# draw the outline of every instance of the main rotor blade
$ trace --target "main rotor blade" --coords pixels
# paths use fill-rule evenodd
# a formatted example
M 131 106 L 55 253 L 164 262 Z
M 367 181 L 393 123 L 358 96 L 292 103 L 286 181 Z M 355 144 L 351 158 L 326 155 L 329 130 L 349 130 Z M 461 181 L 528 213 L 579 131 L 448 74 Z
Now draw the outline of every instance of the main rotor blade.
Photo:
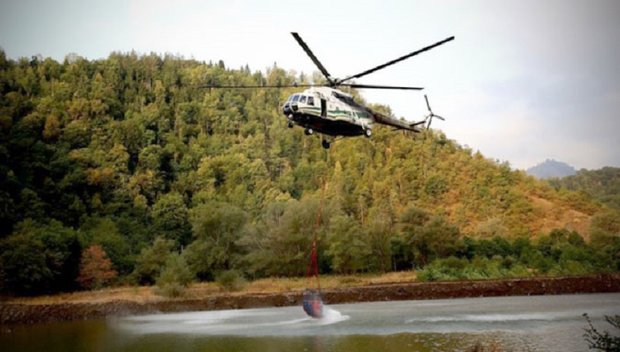
M 304 88 L 318 86 L 322 85 L 300 84 L 288 84 L 284 85 L 202 85 L 197 88 L 213 88 L 236 89 L 250 89 L 271 88 L 293 88 L 295 87 L 300 88 Z
M 432 49 L 443 44 L 448 42 L 454 39 L 456 37 L 452 36 L 436 43 L 423 48 L 393 60 L 365 71 L 338 81 L 337 83 L 342 83 L 349 80 L 367 75 L 376 71 L 397 63 L 404 60 L 421 53 Z
M 440 119 L 440 120 L 445 121 L 445 118 L 442 117 L 438 115 L 433 114 L 433 117 Z
M 345 86 L 354 88 L 371 89 L 385 89 L 404 90 L 422 90 L 425 88 L 419 87 L 397 86 L 372 85 L 364 84 L 348 84 L 344 83 L 346 84 L 341 84 L 338 86 Z
M 311 59 L 323 74 L 326 78 L 328 82 L 333 86 L 334 82 L 331 78 L 331 76 L 326 69 L 318 59 L 313 53 L 308 46 L 299 35 L 299 34 L 295 32 L 291 32 L 291 33 L 298 43 Z

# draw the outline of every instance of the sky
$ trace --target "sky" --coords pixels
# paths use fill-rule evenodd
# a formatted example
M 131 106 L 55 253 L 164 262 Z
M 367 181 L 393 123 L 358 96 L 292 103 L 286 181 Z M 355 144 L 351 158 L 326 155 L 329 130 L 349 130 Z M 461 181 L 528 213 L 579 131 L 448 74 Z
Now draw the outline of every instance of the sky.
M 248 65 L 252 71 L 265 70 L 275 64 L 289 71 L 311 73 L 318 71 L 290 34 L 293 30 L 300 34 L 332 76 L 341 78 L 355 74 L 451 36 L 457 37 L 454 41 L 362 78 L 356 83 L 421 86 L 426 88 L 421 92 L 361 90 L 367 102 L 389 105 L 395 115 L 412 121 L 422 119 L 427 112 L 423 96 L 427 94 L 434 112 L 444 117 L 446 121 L 435 120 L 432 125 L 460 144 L 519 169 L 525 169 L 550 158 L 565 162 L 576 168 L 596 169 L 605 166 L 620 166 L 620 0 L 536 0 L 398 1 L 394 0 L 352 1 L 339 0 L 287 1 L 110 0 L 98 1 L 68 0 L 0 0 L 0 46 L 11 59 L 40 55 L 61 61 L 70 52 L 92 60 L 106 58 L 111 52 L 170 53 L 207 62 L 223 60 L 230 69 Z

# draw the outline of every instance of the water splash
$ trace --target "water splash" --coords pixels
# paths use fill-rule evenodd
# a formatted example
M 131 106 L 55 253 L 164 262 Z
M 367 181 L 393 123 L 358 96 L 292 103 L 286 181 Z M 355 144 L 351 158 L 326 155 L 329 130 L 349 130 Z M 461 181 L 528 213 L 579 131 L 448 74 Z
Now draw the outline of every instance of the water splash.
M 328 325 L 338 323 L 350 319 L 350 316 L 341 314 L 342 313 L 338 311 L 329 307 L 330 306 L 324 306 L 323 309 L 323 317 L 317 320 L 317 322 L 321 325 Z
M 118 329 L 137 334 L 158 334 L 162 333 L 208 335 L 274 336 L 313 334 L 323 326 L 334 324 L 350 319 L 350 317 L 324 305 L 322 318 L 318 319 L 300 316 L 299 307 L 293 307 L 266 309 L 229 310 L 157 314 L 110 319 L 109 323 Z

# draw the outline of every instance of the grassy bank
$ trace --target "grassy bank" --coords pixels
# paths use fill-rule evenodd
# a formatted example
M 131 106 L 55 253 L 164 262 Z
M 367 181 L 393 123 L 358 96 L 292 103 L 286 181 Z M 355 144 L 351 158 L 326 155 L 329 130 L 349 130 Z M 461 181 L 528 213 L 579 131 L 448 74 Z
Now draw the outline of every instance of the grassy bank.
M 32 297 L 13 297 L 5 298 L 2 302 L 14 304 L 27 304 L 36 305 L 74 303 L 104 303 L 122 300 L 143 303 L 163 301 L 170 299 L 157 294 L 154 286 L 134 286 L 132 287 L 120 287 L 89 291 L 85 291 Z M 215 282 L 205 282 L 192 284 L 184 292 L 181 299 L 194 299 L 207 298 L 211 296 L 226 293 L 232 295 L 263 294 L 301 291 L 308 286 L 308 278 L 303 277 L 299 278 L 268 278 L 245 282 L 240 289 L 232 292 L 225 289 Z M 404 271 L 402 272 L 393 272 L 380 275 L 372 274 L 364 275 L 360 274 L 354 275 L 327 275 L 320 278 L 321 287 L 325 289 L 334 289 L 346 287 L 353 287 L 395 283 L 407 283 L 416 281 L 416 273 L 412 271 Z
M 198 284 L 190 287 L 178 298 L 167 298 L 153 294 L 157 291 L 150 287 L 129 287 L 51 296 L 43 296 L 31 298 L 15 298 L 0 304 L 0 324 L 35 324 L 44 322 L 95 319 L 132 315 L 198 311 L 295 306 L 301 305 L 302 295 L 300 291 L 305 287 L 305 279 L 273 279 L 247 283 L 243 289 L 235 292 L 228 292 L 214 284 Z M 369 277 L 326 277 L 324 281 L 323 300 L 330 305 L 348 303 L 375 302 L 402 300 L 418 300 L 508 296 L 524 296 L 620 292 L 620 274 L 606 274 L 564 277 L 545 277 L 491 280 L 420 282 L 411 279 L 413 272 L 399 274 L 396 278 L 392 275 Z M 395 280 L 405 280 L 399 283 Z

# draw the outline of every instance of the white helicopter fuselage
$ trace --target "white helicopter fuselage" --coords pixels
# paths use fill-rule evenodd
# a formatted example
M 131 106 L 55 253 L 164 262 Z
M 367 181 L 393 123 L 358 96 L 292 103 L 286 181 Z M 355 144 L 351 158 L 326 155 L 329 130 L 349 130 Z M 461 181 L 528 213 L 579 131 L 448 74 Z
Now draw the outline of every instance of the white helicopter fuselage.
M 296 124 L 305 128 L 307 134 L 311 134 L 315 131 L 330 136 L 355 136 L 364 135 L 370 137 L 373 124 L 375 119 L 371 110 L 356 102 L 351 95 L 336 89 L 328 87 L 312 87 L 301 92 L 291 95 L 283 106 L 283 112 L 289 120 L 289 126 Z

